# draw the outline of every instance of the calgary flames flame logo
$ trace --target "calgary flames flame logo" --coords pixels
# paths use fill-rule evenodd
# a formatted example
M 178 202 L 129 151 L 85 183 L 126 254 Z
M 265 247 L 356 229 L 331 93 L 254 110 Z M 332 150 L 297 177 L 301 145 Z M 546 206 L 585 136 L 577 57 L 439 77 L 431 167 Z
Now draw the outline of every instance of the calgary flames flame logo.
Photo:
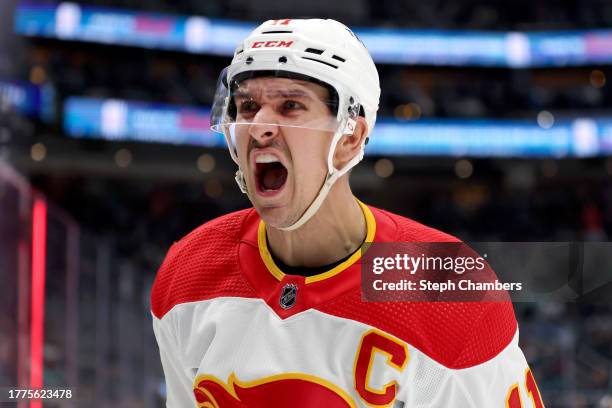
M 239 381 L 232 372 L 226 384 L 213 376 L 205 375 L 199 376 L 194 383 L 194 394 L 199 408 L 306 408 L 315 407 L 338 408 L 357 408 L 353 399 L 337 386 L 327 381 L 314 376 L 297 373 L 282 374 L 263 378 L 255 381 L 247 382 Z

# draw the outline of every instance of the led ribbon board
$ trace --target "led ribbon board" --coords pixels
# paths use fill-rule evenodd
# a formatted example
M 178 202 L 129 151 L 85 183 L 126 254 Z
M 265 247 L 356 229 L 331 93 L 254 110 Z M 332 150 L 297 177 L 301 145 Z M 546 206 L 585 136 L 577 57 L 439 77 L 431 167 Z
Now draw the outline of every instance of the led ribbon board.
M 552 67 L 556 66 L 606 64 L 612 62 L 612 30 L 529 32 L 450 31 L 363 28 L 354 31 L 366 45 L 376 63 L 416 65 L 485 66 L 508 67 Z M 38 36 L 63 40 L 92 42 L 116 45 L 131 46 L 227 56 L 232 56 L 235 48 L 257 25 L 250 23 L 208 18 L 199 16 L 183 16 L 87 6 L 66 2 L 55 5 L 24 2 L 18 5 L 15 14 L 15 32 L 28 36 Z

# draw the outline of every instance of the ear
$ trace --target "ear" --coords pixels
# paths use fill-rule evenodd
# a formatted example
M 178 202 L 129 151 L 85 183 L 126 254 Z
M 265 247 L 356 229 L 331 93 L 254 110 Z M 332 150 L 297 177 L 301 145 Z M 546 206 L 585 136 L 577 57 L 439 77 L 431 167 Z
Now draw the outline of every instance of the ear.
M 368 135 L 368 127 L 364 117 L 359 116 L 356 121 L 356 127 L 352 135 L 343 135 L 339 140 L 336 146 L 334 157 L 334 166 L 338 169 L 342 168 L 359 153 L 362 145 Z

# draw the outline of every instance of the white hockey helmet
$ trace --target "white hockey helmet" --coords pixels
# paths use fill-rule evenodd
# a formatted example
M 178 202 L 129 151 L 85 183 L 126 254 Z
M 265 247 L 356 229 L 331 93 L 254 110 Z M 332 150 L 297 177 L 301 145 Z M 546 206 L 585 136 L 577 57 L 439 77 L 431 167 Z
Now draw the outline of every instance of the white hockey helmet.
M 353 133 L 356 115 L 365 116 L 369 135 L 374 127 L 380 94 L 379 76 L 376 67 L 369 53 L 363 44 L 348 27 L 334 20 L 328 19 L 282 19 L 266 21 L 258 27 L 236 48 L 231 65 L 224 69 L 219 79 L 211 114 L 211 129 L 225 135 L 232 158 L 238 163 L 234 142 L 234 127 L 249 123 L 236 120 L 236 106 L 234 102 L 234 94 L 243 80 L 259 76 L 305 79 L 323 85 L 332 92 L 328 105 L 335 116 L 332 120 L 314 123 L 276 123 L 274 125 L 323 129 L 334 133 L 327 158 L 328 174 L 318 195 L 298 220 L 293 225 L 280 229 L 293 230 L 302 225 L 317 211 L 334 182 L 358 163 L 363 157 L 363 143 L 360 152 L 340 170 L 334 167 L 333 160 L 336 144 L 343 135 Z M 236 178 L 241 190 L 247 193 L 243 175 L 239 168 Z

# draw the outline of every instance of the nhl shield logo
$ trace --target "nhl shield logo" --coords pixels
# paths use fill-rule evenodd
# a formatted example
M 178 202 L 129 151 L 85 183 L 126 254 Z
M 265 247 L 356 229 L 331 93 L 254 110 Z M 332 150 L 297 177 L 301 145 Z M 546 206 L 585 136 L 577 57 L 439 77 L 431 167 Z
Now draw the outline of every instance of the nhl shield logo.
M 287 284 L 283 287 L 279 302 L 281 308 L 286 310 L 291 308 L 295 305 L 298 286 L 294 284 Z

